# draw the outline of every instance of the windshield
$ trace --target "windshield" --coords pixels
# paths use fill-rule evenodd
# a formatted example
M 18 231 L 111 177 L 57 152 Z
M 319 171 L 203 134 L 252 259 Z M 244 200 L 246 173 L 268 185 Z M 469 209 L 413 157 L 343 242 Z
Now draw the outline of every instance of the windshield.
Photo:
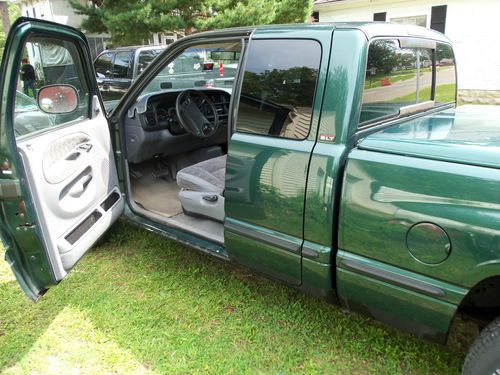
M 187 48 L 179 55 L 168 63 L 143 91 L 140 96 L 153 92 L 160 92 L 162 91 L 195 88 L 223 88 L 231 90 L 233 85 L 240 58 L 241 50 L 241 44 L 238 40 L 234 42 L 214 43 L 194 46 Z

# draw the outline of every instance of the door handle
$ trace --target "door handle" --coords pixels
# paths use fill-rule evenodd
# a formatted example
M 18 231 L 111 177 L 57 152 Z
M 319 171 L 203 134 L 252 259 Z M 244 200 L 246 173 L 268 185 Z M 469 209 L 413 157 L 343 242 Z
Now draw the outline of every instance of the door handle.
M 82 152 L 87 152 L 87 153 L 93 148 L 92 144 L 87 142 L 88 143 L 83 143 L 77 146 L 75 150 L 68 154 L 65 158 L 65 160 L 72 161 L 77 160 L 82 154 Z
M 76 160 L 77 159 L 82 155 L 80 154 L 82 153 L 74 151 L 76 152 L 72 152 L 66 156 L 65 160 L 72 161 Z
M 92 179 L 92 174 L 88 174 L 83 176 L 77 181 L 74 184 L 68 192 L 69 195 L 76 198 L 82 195 L 85 190 Z

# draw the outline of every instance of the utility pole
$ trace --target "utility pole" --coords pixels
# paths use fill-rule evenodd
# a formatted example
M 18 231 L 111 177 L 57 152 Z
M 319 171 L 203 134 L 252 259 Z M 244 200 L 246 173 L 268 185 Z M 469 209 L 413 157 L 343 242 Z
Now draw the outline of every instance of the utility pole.
M 10 28 L 10 22 L 8 8 L 8 2 L 6 1 L 0 1 L 0 12 L 2 15 L 3 30 L 6 36 L 9 32 Z

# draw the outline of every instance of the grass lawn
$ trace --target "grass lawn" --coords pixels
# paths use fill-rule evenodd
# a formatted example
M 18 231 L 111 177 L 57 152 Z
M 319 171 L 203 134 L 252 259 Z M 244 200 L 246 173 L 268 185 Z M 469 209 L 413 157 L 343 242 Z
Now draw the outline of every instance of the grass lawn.
M 408 69 L 406 70 L 401 70 L 393 71 L 389 73 L 379 73 L 365 80 L 365 89 L 375 88 L 381 86 L 381 78 L 389 78 L 389 83 L 393 84 L 399 81 L 410 79 L 416 76 L 417 69 Z M 421 76 L 425 72 L 430 72 L 432 68 L 420 68 Z
M 455 84 L 445 84 L 440 86 L 436 93 L 435 101 L 438 102 L 446 103 L 450 102 L 455 101 Z M 397 102 L 404 102 L 415 101 L 416 96 L 414 92 L 410 94 L 393 99 L 392 101 Z M 430 98 L 431 88 L 427 87 L 420 90 L 420 96 L 424 98 Z
M 120 223 L 79 263 L 67 279 L 47 293 L 40 302 L 34 304 L 23 295 L 2 256 L 0 263 L 0 374 L 96 374 L 107 373 L 156 374 L 166 373 L 229 374 L 257 373 L 276 374 L 306 373 L 353 374 L 455 374 L 459 372 L 465 353 L 460 338 L 449 347 L 439 346 L 399 332 L 356 314 L 345 314 L 337 307 L 305 295 L 292 288 L 272 282 L 148 232 Z

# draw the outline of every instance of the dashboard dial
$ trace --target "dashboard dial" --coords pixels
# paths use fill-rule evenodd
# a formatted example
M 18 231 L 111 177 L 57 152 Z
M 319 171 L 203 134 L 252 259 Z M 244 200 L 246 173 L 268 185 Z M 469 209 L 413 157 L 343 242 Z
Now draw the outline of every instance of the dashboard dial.
M 158 122 L 163 123 L 167 122 L 169 117 L 168 114 L 167 110 L 166 110 L 162 108 L 158 108 L 157 111 L 157 116 Z

